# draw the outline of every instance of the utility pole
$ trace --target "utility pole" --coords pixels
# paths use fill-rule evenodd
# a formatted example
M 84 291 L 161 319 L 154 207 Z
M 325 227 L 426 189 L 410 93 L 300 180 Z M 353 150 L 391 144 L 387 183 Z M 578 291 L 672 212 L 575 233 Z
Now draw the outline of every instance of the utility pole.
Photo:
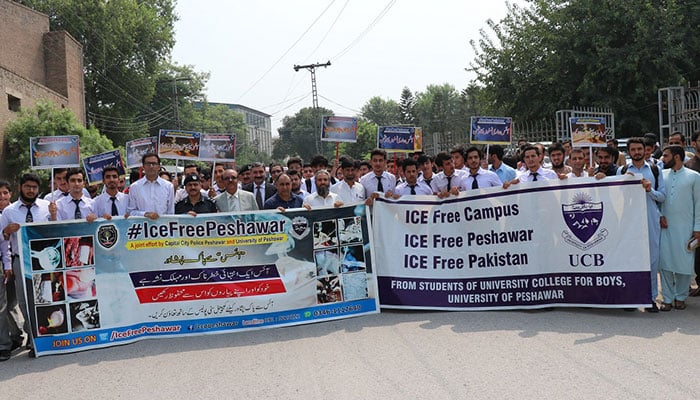
M 327 67 L 331 65 L 330 60 L 325 63 L 321 64 L 320 63 L 305 65 L 294 65 L 294 70 L 298 72 L 301 68 L 309 70 L 311 74 L 312 90 L 312 99 L 314 111 L 314 116 L 315 120 L 320 124 L 320 117 L 318 114 L 318 98 L 315 71 L 316 67 Z M 319 146 L 320 143 L 319 134 L 320 129 L 314 133 L 315 135 L 316 152 L 319 153 L 321 152 Z M 313 125 L 316 126 L 316 121 Z

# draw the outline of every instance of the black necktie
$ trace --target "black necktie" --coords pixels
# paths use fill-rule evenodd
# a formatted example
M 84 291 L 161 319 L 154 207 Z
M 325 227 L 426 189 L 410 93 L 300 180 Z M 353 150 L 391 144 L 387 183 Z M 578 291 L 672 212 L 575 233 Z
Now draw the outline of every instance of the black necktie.
M 380 192 L 384 192 L 384 190 L 382 182 L 382 176 L 376 176 L 374 177 L 378 180 L 377 187 L 377 191 Z
M 429 187 L 431 184 L 431 182 L 433 178 L 428 178 L 430 179 L 424 179 L 424 180 L 427 184 Z
M 477 178 L 478 172 L 477 174 L 473 174 L 470 176 L 474 179 L 473 180 L 471 188 L 473 189 L 477 189 L 479 188 L 477 180 Z
M 451 189 L 451 182 L 452 176 L 448 176 L 450 177 L 446 177 L 447 181 L 447 191 L 450 191 Z
M 310 179 L 308 179 L 304 182 L 306 183 L 307 191 L 308 193 L 312 193 L 311 192 L 312 183 Z
M 69 194 L 69 192 L 62 192 L 62 196 L 68 196 Z
M 256 195 L 256 202 L 260 210 L 264 209 L 263 208 L 263 204 L 261 190 L 261 186 L 257 186 Z
M 116 201 L 116 197 L 110 197 L 111 203 L 112 201 L 111 210 L 111 215 L 114 216 L 118 216 L 118 210 L 115 201 Z
M 416 185 L 409 185 L 410 189 L 410 194 L 412 195 L 416 195 L 416 193 L 415 189 Z
M 81 199 L 72 199 L 72 200 L 75 204 L 75 211 L 74 218 L 77 219 L 81 219 L 82 217 L 82 215 L 80 211 L 79 204 L 80 203 Z
M 538 173 L 536 172 L 534 172 L 530 174 L 533 176 L 532 182 L 533 181 L 537 181 L 537 179 Z
M 31 212 L 31 208 L 33 205 L 33 203 L 29 205 L 25 205 L 26 208 L 27 206 L 27 211 L 25 219 L 25 222 L 30 223 L 28 222 L 33 222 L 33 216 Z

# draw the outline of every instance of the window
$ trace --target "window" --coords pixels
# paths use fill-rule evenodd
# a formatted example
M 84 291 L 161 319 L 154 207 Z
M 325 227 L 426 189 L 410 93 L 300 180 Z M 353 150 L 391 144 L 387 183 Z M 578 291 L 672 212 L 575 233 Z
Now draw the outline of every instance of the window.
M 19 112 L 21 107 L 21 100 L 18 98 L 9 94 L 8 95 L 8 109 L 11 111 L 15 112 Z

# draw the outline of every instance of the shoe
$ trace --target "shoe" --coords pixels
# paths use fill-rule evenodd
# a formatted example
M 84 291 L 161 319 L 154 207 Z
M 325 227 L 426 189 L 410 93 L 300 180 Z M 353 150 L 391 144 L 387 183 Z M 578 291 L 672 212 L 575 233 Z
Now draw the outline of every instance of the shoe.
M 684 310 L 686 309 L 686 305 L 684 301 L 675 300 L 674 303 L 674 308 L 678 310 Z
M 644 310 L 649 313 L 658 313 L 659 311 L 659 309 L 656 303 L 652 303 L 650 307 L 646 307 Z
M 662 304 L 659 308 L 659 310 L 664 312 L 671 311 L 673 307 L 672 304 L 666 303 L 662 303 Z
M 11 351 L 9 350 L 0 350 L 0 362 L 9 360 L 11 357 Z
M 689 294 L 690 297 L 699 297 L 700 295 L 700 286 L 694 289 L 691 288 Z
M 24 342 L 24 337 L 22 336 L 18 337 L 20 338 L 14 339 L 13 338 L 12 344 L 11 351 L 13 351 L 19 348 L 21 348 Z
M 36 354 L 34 349 L 32 348 L 31 348 L 28 353 L 28 357 L 31 358 L 36 358 Z

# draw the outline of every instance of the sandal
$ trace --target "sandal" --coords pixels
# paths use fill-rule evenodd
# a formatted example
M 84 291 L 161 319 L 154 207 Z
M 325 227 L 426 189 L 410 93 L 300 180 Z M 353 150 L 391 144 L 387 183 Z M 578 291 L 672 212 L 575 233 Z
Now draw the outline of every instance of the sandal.
M 659 308 L 660 311 L 665 311 L 663 312 L 671 311 L 673 307 L 672 308 L 672 304 L 666 303 L 662 303 L 660 307 Z
M 675 300 L 674 303 L 674 308 L 678 310 L 682 310 L 686 309 L 686 305 L 685 301 Z

